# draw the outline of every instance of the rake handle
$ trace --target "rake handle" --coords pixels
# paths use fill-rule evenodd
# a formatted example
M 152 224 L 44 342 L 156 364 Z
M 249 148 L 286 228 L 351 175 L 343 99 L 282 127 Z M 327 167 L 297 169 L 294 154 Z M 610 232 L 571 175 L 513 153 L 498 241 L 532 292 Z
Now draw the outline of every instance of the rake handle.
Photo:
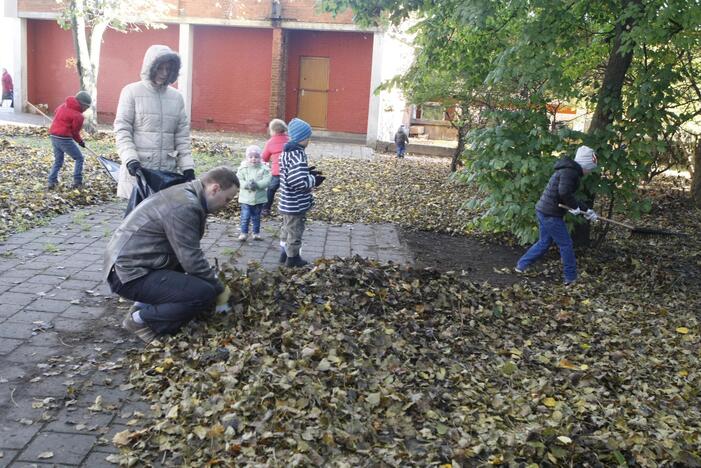
M 49 120 L 51 122 L 53 122 L 53 119 L 40 110 L 37 106 L 28 101 L 26 101 L 28 105 L 29 105 L 43 116 Z M 86 145 L 84 148 L 90 152 L 93 156 L 98 157 L 100 156 Z
M 597 214 L 597 219 L 610 223 L 615 224 L 628 229 L 633 230 L 635 229 L 635 226 L 608 218 L 598 215 Z M 569 210 L 573 210 L 573 208 L 563 204 L 558 204 L 559 207 L 565 209 Z

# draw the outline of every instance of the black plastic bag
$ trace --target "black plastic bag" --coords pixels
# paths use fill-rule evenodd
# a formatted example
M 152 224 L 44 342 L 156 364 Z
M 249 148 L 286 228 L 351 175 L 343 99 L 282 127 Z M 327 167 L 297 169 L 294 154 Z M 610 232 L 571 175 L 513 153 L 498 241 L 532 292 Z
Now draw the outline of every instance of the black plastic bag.
M 153 194 L 169 187 L 187 182 L 189 180 L 183 175 L 178 173 L 140 168 L 135 177 L 136 183 L 132 192 L 125 213 L 125 218 L 141 202 Z

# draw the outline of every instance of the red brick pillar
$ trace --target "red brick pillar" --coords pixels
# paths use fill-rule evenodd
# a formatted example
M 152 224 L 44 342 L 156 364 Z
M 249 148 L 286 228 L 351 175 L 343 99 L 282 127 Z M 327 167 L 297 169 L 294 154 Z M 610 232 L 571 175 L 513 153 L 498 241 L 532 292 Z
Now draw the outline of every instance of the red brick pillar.
M 271 85 L 270 106 L 269 111 L 270 119 L 276 118 L 285 119 L 285 101 L 286 85 L 285 81 L 287 64 L 287 34 L 285 30 L 278 27 L 273 28 L 272 51 Z

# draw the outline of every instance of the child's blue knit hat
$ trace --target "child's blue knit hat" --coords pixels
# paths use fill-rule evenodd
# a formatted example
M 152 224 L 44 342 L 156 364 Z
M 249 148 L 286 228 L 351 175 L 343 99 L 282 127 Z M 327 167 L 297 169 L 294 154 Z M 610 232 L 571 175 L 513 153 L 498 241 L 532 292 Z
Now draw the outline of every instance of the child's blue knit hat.
M 288 134 L 291 141 L 298 143 L 310 138 L 312 134 L 312 130 L 310 125 L 306 122 L 298 118 L 293 118 L 288 125 Z

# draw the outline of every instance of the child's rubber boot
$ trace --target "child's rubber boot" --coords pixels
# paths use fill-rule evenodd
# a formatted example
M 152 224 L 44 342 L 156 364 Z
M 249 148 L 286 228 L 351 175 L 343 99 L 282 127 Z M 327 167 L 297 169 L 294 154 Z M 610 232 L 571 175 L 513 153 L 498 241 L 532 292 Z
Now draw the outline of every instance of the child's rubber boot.
M 285 265 L 287 267 L 295 268 L 298 267 L 302 267 L 308 264 L 308 262 L 302 259 L 300 255 L 296 255 L 298 256 L 291 257 L 287 257 L 287 259 Z

